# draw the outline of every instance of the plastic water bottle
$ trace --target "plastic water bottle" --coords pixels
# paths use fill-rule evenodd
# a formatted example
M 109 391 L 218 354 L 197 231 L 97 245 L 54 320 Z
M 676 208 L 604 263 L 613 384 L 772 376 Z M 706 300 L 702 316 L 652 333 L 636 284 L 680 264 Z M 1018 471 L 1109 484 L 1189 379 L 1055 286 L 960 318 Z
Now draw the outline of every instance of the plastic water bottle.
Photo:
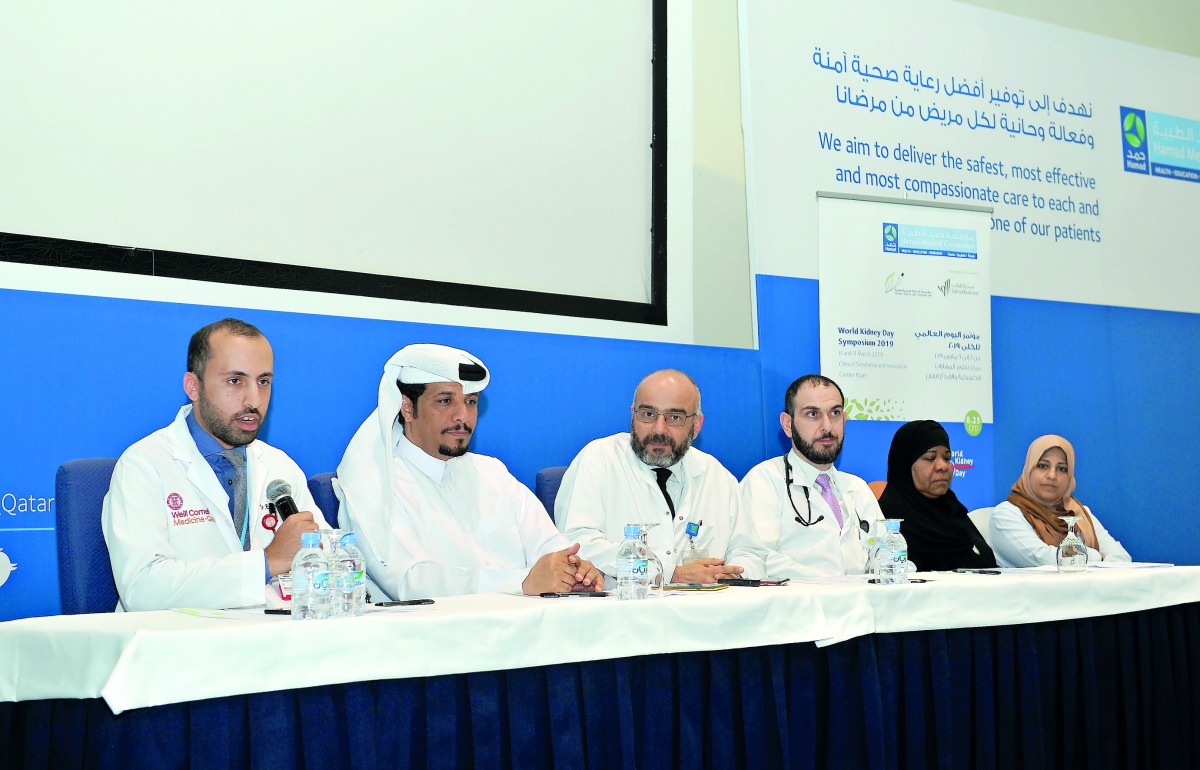
M 345 532 L 339 540 L 336 556 L 339 566 L 335 596 L 336 614 L 342 616 L 359 616 L 365 613 L 366 599 L 366 584 L 365 561 L 356 543 L 356 536 L 354 532 Z
M 875 574 L 879 584 L 888 585 L 903 584 L 908 583 L 907 563 L 908 559 L 907 543 L 900 533 L 901 519 L 886 519 L 886 531 L 880 543 L 876 554 L 875 565 Z
M 320 534 L 316 532 L 306 532 L 301 535 L 301 547 L 294 559 L 291 572 L 292 580 L 292 599 L 291 616 L 293 620 L 319 620 L 328 618 L 330 614 L 330 571 L 329 564 L 320 546 Z
M 626 525 L 624 529 L 624 540 L 618 550 L 616 558 L 617 574 L 617 600 L 638 600 L 647 598 L 649 587 L 648 559 L 645 548 L 640 539 L 640 529 L 638 525 Z

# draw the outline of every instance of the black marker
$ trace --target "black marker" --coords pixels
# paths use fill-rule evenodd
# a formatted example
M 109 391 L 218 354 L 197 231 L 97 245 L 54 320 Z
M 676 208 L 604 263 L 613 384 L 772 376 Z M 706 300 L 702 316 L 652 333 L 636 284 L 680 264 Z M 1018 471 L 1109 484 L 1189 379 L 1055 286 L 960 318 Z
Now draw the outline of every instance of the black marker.
M 954 572 L 962 574 L 972 574 L 995 575 L 999 575 L 1003 573 L 999 570 L 987 569 L 956 568 Z
M 412 606 L 415 605 L 429 605 L 434 604 L 434 600 L 430 599 L 416 599 L 412 600 L 404 600 L 394 601 L 376 602 L 373 606 L 380 607 Z
M 264 610 L 264 614 L 271 615 L 291 615 L 291 609 L 281 608 L 268 608 Z

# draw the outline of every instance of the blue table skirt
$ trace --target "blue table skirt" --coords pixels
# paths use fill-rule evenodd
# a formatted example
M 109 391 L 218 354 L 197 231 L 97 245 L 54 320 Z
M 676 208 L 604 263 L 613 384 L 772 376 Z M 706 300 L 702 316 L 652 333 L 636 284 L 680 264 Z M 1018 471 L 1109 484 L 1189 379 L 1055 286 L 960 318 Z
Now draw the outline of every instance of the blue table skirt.
M 1114 616 L 1016 626 L 872 635 L 822 649 L 806 644 L 634 658 L 419 679 L 377 681 L 223 698 L 131 711 L 114 717 L 102 700 L 58 700 L 0 704 L 0 768 L 133 767 L 374 768 L 378 767 L 615 768 L 967 768 L 1187 768 L 1200 764 L 1200 668 L 1200 603 Z

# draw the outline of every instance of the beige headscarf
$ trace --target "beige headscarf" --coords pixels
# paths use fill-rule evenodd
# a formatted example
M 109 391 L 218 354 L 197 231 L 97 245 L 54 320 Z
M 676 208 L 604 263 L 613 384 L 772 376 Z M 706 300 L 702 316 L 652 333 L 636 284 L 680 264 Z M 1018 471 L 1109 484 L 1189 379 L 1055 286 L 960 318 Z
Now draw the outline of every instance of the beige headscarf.
M 1075 475 L 1075 454 L 1072 444 L 1061 436 L 1050 434 L 1035 439 L 1030 445 L 1022 474 L 1014 484 L 1007 500 L 1020 509 L 1041 540 L 1049 545 L 1057 546 L 1066 535 L 1066 523 L 1058 517 L 1062 515 L 1076 515 L 1082 517 L 1075 525 L 1076 531 L 1090 549 L 1097 549 L 1097 539 L 1090 517 L 1084 507 L 1071 495 L 1076 486 Z M 1048 504 L 1032 494 L 1033 484 L 1030 476 L 1037 464 L 1050 449 L 1058 448 L 1065 454 L 1069 481 L 1063 498 Z

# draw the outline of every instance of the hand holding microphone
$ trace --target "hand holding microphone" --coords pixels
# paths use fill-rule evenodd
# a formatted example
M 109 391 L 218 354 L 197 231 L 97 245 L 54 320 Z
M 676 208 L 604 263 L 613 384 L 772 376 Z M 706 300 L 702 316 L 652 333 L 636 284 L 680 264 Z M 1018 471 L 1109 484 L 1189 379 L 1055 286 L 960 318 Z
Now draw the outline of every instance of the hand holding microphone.
M 266 492 L 267 499 L 274 507 L 282 522 L 275 530 L 275 537 L 265 550 L 271 576 L 290 571 L 292 560 L 300 547 L 300 537 L 303 532 L 316 531 L 318 528 L 310 511 L 299 511 L 293 498 L 291 485 L 284 480 L 276 479 L 268 484 Z
M 269 483 L 266 490 L 267 499 L 274 507 L 281 519 L 285 521 L 290 516 L 300 512 L 292 497 L 292 489 L 289 483 L 281 479 L 276 479 Z

